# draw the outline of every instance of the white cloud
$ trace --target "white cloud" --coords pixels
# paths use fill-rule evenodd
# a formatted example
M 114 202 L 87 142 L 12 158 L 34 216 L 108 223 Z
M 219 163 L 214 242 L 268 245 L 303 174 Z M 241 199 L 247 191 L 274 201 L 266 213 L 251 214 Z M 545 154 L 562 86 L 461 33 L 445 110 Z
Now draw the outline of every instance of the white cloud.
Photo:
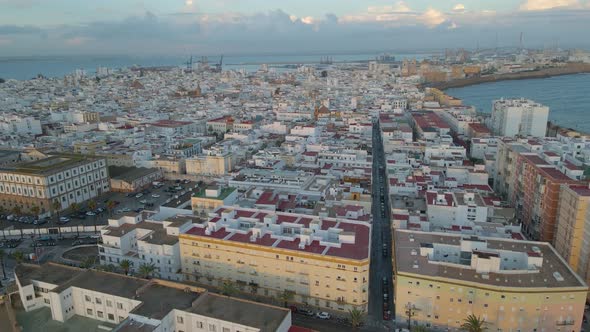
M 430 27 L 434 27 L 439 25 L 446 21 L 446 19 L 445 15 L 441 12 L 433 8 L 428 8 L 420 17 L 421 22 L 427 26 Z
M 549 10 L 549 9 L 569 7 L 576 7 L 580 5 L 579 0 L 527 0 L 521 4 L 520 8 L 521 10 L 532 11 Z
M 190 6 L 194 5 L 193 4 L 193 0 L 186 0 L 185 3 L 185 5 Z
M 378 14 L 383 13 L 392 13 L 390 12 L 399 13 L 405 13 L 410 12 L 412 11 L 410 7 L 403 1 L 398 1 L 397 3 L 393 5 L 381 6 L 372 6 L 368 7 L 368 13 L 374 13 Z
M 310 25 L 317 23 L 317 22 L 314 18 L 310 16 L 305 16 L 307 17 L 302 17 L 301 20 L 302 23 Z
M 452 10 L 454 11 L 452 12 L 464 12 L 465 10 L 465 6 L 463 4 L 459 3 L 454 6 Z

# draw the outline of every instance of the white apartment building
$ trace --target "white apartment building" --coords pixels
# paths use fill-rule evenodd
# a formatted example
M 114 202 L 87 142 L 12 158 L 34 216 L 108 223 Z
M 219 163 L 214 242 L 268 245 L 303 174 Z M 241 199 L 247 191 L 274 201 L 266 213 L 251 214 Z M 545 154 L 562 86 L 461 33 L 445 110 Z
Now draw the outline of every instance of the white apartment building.
M 20 264 L 15 269 L 16 281 L 25 312 L 47 307 L 51 312 L 52 321 L 66 322 L 75 315 L 114 325 L 113 331 L 169 332 L 174 331 L 194 332 L 207 331 L 230 332 L 250 332 L 269 331 L 288 332 L 291 326 L 291 310 L 209 293 L 204 289 L 184 284 L 155 279 L 148 280 L 103 271 L 87 270 L 51 263 L 41 265 Z
M 427 215 L 432 229 L 443 228 L 450 228 L 454 226 L 469 226 L 476 222 L 486 222 L 488 215 L 488 207 L 480 194 L 468 192 L 446 192 L 442 193 L 435 191 L 427 191 L 426 195 Z
M 126 260 L 131 261 L 131 273 L 137 272 L 139 267 L 143 264 L 153 264 L 156 268 L 155 275 L 159 278 L 171 280 L 181 280 L 180 269 L 180 255 L 178 237 L 179 233 L 189 229 L 193 221 L 190 216 L 179 216 L 162 221 L 149 220 L 149 216 L 145 213 L 137 213 L 131 212 L 117 219 L 109 219 L 107 227 L 101 230 L 101 243 L 99 243 L 99 253 L 101 265 L 113 265 L 118 267 L 121 261 Z
M 0 132 L 7 134 L 27 134 L 38 135 L 42 134 L 41 122 L 33 117 L 26 117 L 22 118 L 17 116 L 11 116 L 13 117 L 0 118 Z
M 549 107 L 542 105 L 531 100 L 523 99 L 500 99 L 493 102 L 491 122 L 491 128 L 493 133 L 498 136 L 507 136 L 511 137 L 518 136 L 524 136 L 545 137 L 548 117 L 549 113 Z

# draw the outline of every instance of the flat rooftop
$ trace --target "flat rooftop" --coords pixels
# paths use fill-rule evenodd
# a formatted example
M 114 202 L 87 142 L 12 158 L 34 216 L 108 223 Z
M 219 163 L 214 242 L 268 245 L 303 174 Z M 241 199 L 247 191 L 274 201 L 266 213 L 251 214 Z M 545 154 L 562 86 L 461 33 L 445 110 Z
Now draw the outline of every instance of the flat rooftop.
M 42 266 L 30 264 L 20 264 L 15 267 L 15 272 L 22 286 L 31 284 L 33 280 L 59 285 L 71 279 L 73 275 L 80 273 L 85 270 L 74 267 L 50 263 L 42 265 Z
M 201 295 L 197 303 L 199 304 L 186 311 L 197 314 L 222 320 L 228 321 L 247 326 L 258 328 L 262 331 L 276 331 L 283 321 L 290 313 L 289 309 L 280 308 L 263 304 L 224 296 L 210 293 L 206 293 Z
M 111 178 L 113 179 L 125 181 L 132 181 L 143 177 L 160 171 L 157 169 L 138 167 L 113 166 L 109 166 L 109 173 Z
M 0 167 L 0 171 L 6 172 L 44 175 L 54 173 L 88 163 L 101 158 L 94 157 L 86 155 L 64 154 L 57 154 L 46 158 L 34 161 L 16 164 L 10 166 Z
M 425 278 L 432 277 L 453 279 L 457 282 L 470 282 L 499 287 L 532 288 L 568 288 L 579 287 L 584 289 L 588 288 L 584 281 L 575 274 L 566 263 L 549 244 L 541 242 L 479 237 L 478 239 L 487 241 L 487 251 L 502 250 L 524 253 L 531 255 L 541 255 L 544 260 L 538 272 L 528 271 L 518 272 L 509 270 L 505 272 L 481 274 L 467 265 L 463 268 L 456 265 L 431 263 L 428 257 L 420 255 L 420 247 L 424 245 L 443 244 L 447 245 L 460 246 L 462 238 L 468 238 L 464 236 L 445 233 L 432 233 L 403 230 L 396 230 L 394 237 L 394 247 L 396 270 L 400 273 L 408 273 L 420 275 Z M 558 280 L 554 276 L 557 271 L 564 280 Z M 539 253 L 534 252 L 538 247 Z M 417 254 L 411 253 L 416 250 Z
M 314 220 L 321 222 L 320 230 L 339 229 L 342 233 L 349 232 L 354 234 L 354 243 L 341 243 L 339 247 L 336 242 L 328 240 L 320 242 L 316 238 L 302 248 L 299 247 L 300 239 L 294 234 L 275 234 L 269 230 L 263 230 L 260 237 L 251 242 L 252 229 L 230 229 L 224 226 L 208 234 L 203 226 L 194 226 L 183 234 L 233 242 L 305 253 L 355 260 L 369 259 L 370 225 L 364 222 L 356 222 L 351 220 L 338 218 L 320 218 L 308 215 L 253 209 L 221 207 L 217 212 L 218 216 L 211 219 L 209 223 L 218 223 L 221 219 L 221 213 L 228 210 L 235 211 L 234 221 L 245 217 L 249 223 L 258 223 L 257 225 L 264 228 L 262 224 L 266 215 L 271 214 L 276 214 L 276 224 L 290 223 L 289 227 L 303 229 L 309 229 L 309 225 Z M 291 239 L 284 238 L 290 236 L 294 237 Z
M 131 313 L 159 320 L 166 316 L 172 309 L 176 309 L 185 311 L 192 306 L 194 301 L 201 296 L 201 293 L 168 287 L 156 284 L 152 284 L 141 290 L 139 295 L 134 298 L 143 303 L 141 304 L 131 311 Z
M 136 224 L 125 223 L 120 226 L 107 226 L 106 231 L 103 235 L 117 237 L 121 237 L 136 229 L 142 229 L 151 230 L 151 232 L 140 238 L 138 240 L 157 245 L 173 245 L 178 242 L 178 237 L 170 235 L 168 235 L 162 222 L 153 222 L 143 221 Z

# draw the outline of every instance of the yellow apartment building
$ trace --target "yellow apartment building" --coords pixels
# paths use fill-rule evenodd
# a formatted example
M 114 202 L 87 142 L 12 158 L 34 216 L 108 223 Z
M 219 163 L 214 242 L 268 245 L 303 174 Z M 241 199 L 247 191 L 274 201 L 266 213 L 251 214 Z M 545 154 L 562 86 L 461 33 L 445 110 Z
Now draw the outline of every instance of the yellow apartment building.
M 292 302 L 346 312 L 353 308 L 365 311 L 368 301 L 369 273 L 370 227 L 369 223 L 332 218 L 324 218 L 299 214 L 253 209 L 223 207 L 211 214 L 209 221 L 201 225 L 196 224 L 180 236 L 180 244 L 182 272 L 187 280 L 219 285 L 229 279 L 244 291 L 267 296 L 277 296 L 286 291 L 294 294 Z
M 588 283 L 590 280 L 590 217 L 588 214 L 588 210 L 590 199 L 590 189 L 586 186 L 572 186 L 562 185 L 560 189 L 557 220 L 557 229 L 555 239 L 555 247 L 557 251 L 580 276 Z
M 457 332 L 468 315 L 473 314 L 485 320 L 487 331 L 520 332 L 531 332 L 580 331 L 588 286 L 568 265 L 548 243 L 495 238 L 469 237 L 444 233 L 429 233 L 396 229 L 394 237 L 395 308 L 398 323 L 405 323 L 408 319 L 408 312 L 412 315 L 411 326 L 420 325 Z

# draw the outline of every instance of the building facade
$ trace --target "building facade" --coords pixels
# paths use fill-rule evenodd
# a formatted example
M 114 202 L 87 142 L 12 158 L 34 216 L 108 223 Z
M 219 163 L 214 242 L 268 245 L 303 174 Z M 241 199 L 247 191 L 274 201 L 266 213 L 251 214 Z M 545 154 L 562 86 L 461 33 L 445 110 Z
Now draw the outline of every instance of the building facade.
M 294 295 L 291 301 L 345 312 L 354 307 L 364 312 L 368 304 L 369 271 L 370 227 L 368 223 L 332 218 L 326 218 L 290 213 L 277 213 L 273 211 L 223 207 L 215 212 L 215 216 L 203 225 L 197 225 L 180 236 L 182 271 L 187 280 L 219 285 L 228 279 L 236 283 L 242 290 L 266 296 L 277 296 L 284 292 L 290 292 Z
M 460 331 L 466 317 L 472 314 L 484 320 L 488 331 L 572 331 L 577 332 L 581 329 L 588 286 L 567 264 L 548 243 L 472 237 L 439 233 L 430 233 L 402 230 L 396 230 L 394 238 L 395 300 L 397 321 L 405 321 L 410 311 L 412 326 L 420 325 L 448 331 Z
M 7 210 L 15 210 L 15 207 L 22 212 L 31 212 L 35 206 L 39 208 L 40 214 L 54 213 L 53 201 L 58 201 L 60 210 L 65 209 L 73 203 L 80 203 L 97 197 L 106 192 L 110 191 L 109 176 L 107 165 L 105 158 L 76 155 L 59 154 L 38 160 L 0 168 L 0 205 Z
M 524 136 L 545 137 L 548 117 L 549 113 L 549 108 L 533 101 L 524 99 L 501 99 L 493 102 L 491 123 L 492 125 L 492 131 L 495 135 L 512 137 L 517 136 Z

